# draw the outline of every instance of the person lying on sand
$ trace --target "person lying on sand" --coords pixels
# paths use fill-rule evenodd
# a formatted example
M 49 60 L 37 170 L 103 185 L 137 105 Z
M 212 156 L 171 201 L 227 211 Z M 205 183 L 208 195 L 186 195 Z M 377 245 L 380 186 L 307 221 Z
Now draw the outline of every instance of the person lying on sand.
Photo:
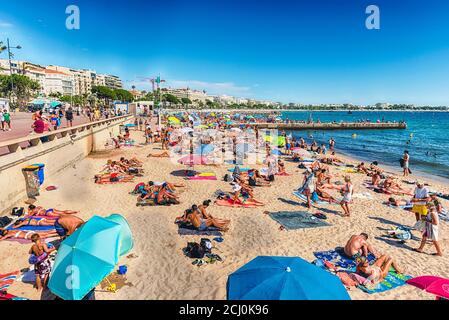
M 397 182 L 396 183 L 392 177 L 387 177 L 382 184 L 382 190 L 386 193 L 394 194 L 399 195 L 403 194 L 411 196 L 413 196 L 412 190 L 402 188 Z
M 353 259 L 362 256 L 368 256 L 369 253 L 372 253 L 377 258 L 377 254 L 373 247 L 367 242 L 368 238 L 368 233 L 362 233 L 359 235 L 352 235 L 346 244 L 344 248 L 344 252 L 347 257 Z
M 372 174 L 371 179 L 371 183 L 374 187 L 378 187 L 381 181 L 381 172 L 379 171 L 374 171 Z
M 10 230 L 0 229 L 0 240 L 4 240 L 12 238 L 17 239 L 31 240 L 31 238 L 33 234 L 37 234 L 43 239 L 54 237 L 58 237 L 58 233 L 55 231 L 24 231 Z
M 166 150 L 161 153 L 159 154 L 151 154 L 151 153 L 146 156 L 148 157 L 156 157 L 160 158 L 164 157 L 169 158 L 170 156 L 170 155 L 169 151 Z
M 232 188 L 232 198 L 231 198 L 234 204 L 236 203 L 243 204 L 245 203 L 246 199 L 249 199 L 256 203 L 258 203 L 262 204 L 263 203 L 255 199 L 253 194 L 252 191 L 248 192 L 248 189 L 245 190 L 241 185 L 236 182 L 232 182 L 231 184 Z M 243 201 L 239 198 L 241 197 L 244 199 Z
M 391 267 L 395 269 L 397 273 L 402 274 L 403 270 L 398 266 L 397 262 L 390 257 L 385 255 L 382 255 L 377 259 L 373 265 L 370 265 L 368 259 L 363 256 L 356 258 L 357 267 L 356 268 L 356 273 L 363 276 L 363 277 L 367 278 L 367 282 L 363 284 L 368 287 L 379 283 L 383 281 L 388 274 Z
M 28 211 L 27 215 L 30 216 L 41 216 L 58 217 L 64 215 L 74 214 L 78 214 L 79 212 L 80 211 L 64 210 L 60 210 L 52 208 L 48 209 L 46 209 L 40 206 L 36 206 L 32 204 L 28 206 Z
M 57 219 L 54 225 L 56 230 L 57 234 L 63 238 L 65 238 L 71 235 L 72 234 L 80 227 L 85 223 L 81 218 L 71 215 L 73 216 L 63 216 Z
M 116 173 L 104 174 L 99 174 L 94 176 L 95 183 L 102 184 L 102 183 L 117 182 L 131 182 L 134 180 L 134 176 L 122 173 L 114 172 Z
M 54 226 L 56 221 L 58 220 L 54 219 L 39 218 L 39 219 L 33 218 L 24 218 L 17 220 L 12 226 L 13 229 L 17 229 L 23 226 Z
M 363 162 L 356 166 L 357 171 L 361 173 L 368 174 L 369 172 L 368 167 L 367 169 L 364 163 L 364 162 Z
M 369 176 L 377 172 L 378 173 L 381 175 L 383 172 L 383 170 L 378 166 L 378 162 L 377 161 L 373 161 L 370 165 L 369 170 L 368 168 L 369 172 L 368 174 Z
M 203 219 L 211 219 L 212 223 L 212 225 L 221 229 L 225 229 L 227 230 L 231 221 L 226 219 L 221 219 L 213 217 L 212 215 L 207 212 L 208 207 L 210 206 L 211 200 L 205 200 L 201 206 L 200 204 L 197 208 Z M 192 207 L 192 210 L 194 210 L 194 207 Z
M 118 163 L 116 161 L 108 160 L 106 165 L 99 171 L 101 175 L 101 173 L 126 173 L 126 169 L 124 168 Z
M 135 157 L 131 158 L 132 159 L 127 159 L 123 157 L 121 157 L 119 163 L 121 165 L 127 167 L 142 167 L 143 163 Z
M 262 178 L 258 172 L 258 170 L 249 170 L 248 173 L 247 180 L 248 178 L 248 185 L 251 187 L 269 187 L 271 186 L 270 182 L 269 182 Z M 258 179 L 258 175 L 263 179 Z
M 392 197 L 391 196 L 388 200 L 387 205 L 398 207 L 406 206 L 411 205 L 411 202 L 406 200 L 401 199 L 400 201 L 398 198 L 398 200 Z
M 203 218 L 196 205 L 192 205 L 192 209 L 187 209 L 185 212 L 184 216 L 182 218 L 183 220 L 189 222 L 196 228 L 200 231 L 205 231 L 210 227 L 215 227 L 219 229 L 221 231 L 225 232 L 229 230 L 228 224 L 224 224 L 218 223 L 215 219 L 207 218 Z

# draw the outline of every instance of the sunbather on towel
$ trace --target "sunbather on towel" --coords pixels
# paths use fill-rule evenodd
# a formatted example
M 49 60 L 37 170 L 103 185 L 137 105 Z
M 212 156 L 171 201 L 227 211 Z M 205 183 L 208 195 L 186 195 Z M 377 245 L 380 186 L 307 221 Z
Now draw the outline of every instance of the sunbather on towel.
M 356 268 L 356 273 L 364 276 L 368 280 L 363 284 L 368 287 L 375 285 L 383 281 L 388 274 L 391 267 L 395 269 L 397 273 L 402 274 L 403 270 L 398 266 L 397 262 L 390 257 L 385 255 L 383 255 L 378 258 L 374 264 L 370 265 L 368 259 L 364 256 L 356 258 L 357 267 Z
M 55 217 L 59 217 L 63 215 L 74 214 L 78 214 L 79 212 L 80 211 L 66 210 L 60 210 L 52 208 L 48 209 L 46 209 L 40 206 L 30 205 L 28 207 L 28 216 L 42 216 Z
M 387 177 L 384 181 L 382 185 L 382 189 L 385 193 L 396 194 L 404 194 L 408 195 L 413 196 L 412 190 L 409 190 L 402 188 L 397 182 L 396 183 L 392 177 Z
M 39 219 L 27 218 L 22 218 L 24 219 L 20 219 L 14 223 L 12 227 L 13 229 L 17 229 L 24 226 L 54 226 L 57 220 L 55 219 L 37 218 Z
M 204 218 L 198 209 L 197 205 L 193 205 L 191 210 L 187 212 L 186 219 L 196 228 L 200 231 L 205 231 L 209 227 L 215 227 L 224 232 L 228 231 L 229 227 L 228 228 L 229 223 L 225 224 L 219 223 L 217 225 L 217 221 L 213 219 L 209 218 Z
M 367 239 L 368 241 L 368 234 L 364 233 L 359 234 L 361 235 L 352 235 L 348 241 L 344 248 L 344 252 L 347 257 L 353 259 L 362 256 L 368 256 L 370 252 L 377 258 L 377 254 L 372 246 L 368 244 Z
M 54 230 L 50 231 L 26 231 L 10 230 L 0 229 L 0 240 L 4 240 L 12 238 L 17 239 L 31 240 L 31 238 L 33 234 L 37 234 L 43 239 L 54 237 L 58 237 L 58 233 Z
M 131 182 L 134 180 L 134 176 L 122 173 L 119 173 L 115 172 L 117 173 L 103 174 L 95 175 L 94 180 L 95 178 L 95 183 L 100 184 L 104 183 L 117 182 Z
M 380 171 L 374 171 L 371 177 L 371 182 L 372 186 L 376 187 L 380 184 L 381 180 L 381 175 Z
M 162 153 L 158 154 L 151 154 L 151 153 L 146 156 L 149 157 L 155 157 L 162 158 L 164 157 L 169 158 L 170 156 L 170 155 L 169 151 L 163 151 Z
M 71 235 L 72 234 L 80 227 L 85 223 L 81 218 L 74 216 L 62 216 L 56 221 L 54 225 L 57 233 L 60 236 L 64 238 Z
M 227 230 L 231 221 L 227 219 L 222 219 L 213 217 L 213 216 L 206 211 L 206 210 L 209 206 L 211 202 L 211 200 L 205 200 L 202 205 L 199 205 L 197 209 L 200 213 L 203 218 L 206 219 L 212 219 L 212 221 L 213 225 L 221 229 L 225 229 Z
M 364 163 L 364 162 L 363 162 L 356 166 L 357 171 L 361 173 L 368 174 L 369 172 L 368 167 L 367 169 Z
M 400 199 L 402 200 L 396 200 L 395 198 L 391 197 L 388 200 L 387 204 L 391 206 L 400 207 L 411 205 L 411 202 L 406 200 Z

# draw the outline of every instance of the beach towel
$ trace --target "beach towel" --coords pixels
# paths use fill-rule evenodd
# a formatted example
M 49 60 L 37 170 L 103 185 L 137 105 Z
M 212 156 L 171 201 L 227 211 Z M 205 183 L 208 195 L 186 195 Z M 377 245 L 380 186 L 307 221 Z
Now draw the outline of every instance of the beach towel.
M 322 260 L 326 263 L 326 261 L 331 263 L 337 267 L 345 270 L 351 272 L 356 272 L 356 264 L 355 260 L 348 258 L 344 253 L 344 248 L 339 247 L 334 250 L 325 251 L 319 252 L 315 252 L 313 253 L 315 257 Z M 368 259 L 370 263 L 375 261 L 375 257 L 371 254 L 369 254 Z
M 400 274 L 396 273 L 392 267 L 387 275 L 383 281 L 379 283 L 373 288 L 369 288 L 363 285 L 358 285 L 357 287 L 363 291 L 370 294 L 383 292 L 402 286 L 406 284 L 406 281 L 412 278 L 412 276 L 408 275 Z
M 178 234 L 181 235 L 187 235 L 196 236 L 194 235 L 203 236 L 211 236 L 220 237 L 223 235 L 222 234 L 217 228 L 213 227 L 209 227 L 205 230 L 201 231 L 196 228 L 192 225 L 182 223 L 178 223 Z
M 189 180 L 206 181 L 212 181 L 217 180 L 217 177 L 212 177 L 196 176 L 192 176 L 194 177 L 190 177 L 186 178 Z
M 250 208 L 255 208 L 261 206 L 265 205 L 264 204 L 260 204 L 249 201 L 249 200 L 242 204 L 243 203 L 234 203 L 233 200 L 229 199 L 219 199 L 215 201 L 215 204 L 219 206 L 233 207 Z
M 398 206 L 393 205 L 389 203 L 383 203 L 386 205 L 391 208 L 399 209 L 408 210 L 412 209 L 413 205 L 414 204 L 410 204 Z
M 340 268 L 349 273 L 354 273 L 356 270 L 356 265 L 355 260 L 347 258 L 344 254 L 343 248 L 337 248 L 334 250 L 313 253 L 315 257 L 324 261 L 325 262 L 329 262 L 336 267 Z M 368 288 L 362 285 L 356 286 L 365 292 L 372 294 L 387 291 L 394 288 L 401 286 L 405 284 L 407 280 L 412 278 L 411 276 L 398 274 L 392 269 L 383 281 L 375 286 L 374 288 Z M 375 257 L 371 254 L 369 254 L 368 259 L 371 265 L 375 261 Z M 329 268 L 324 264 L 321 268 L 328 270 Z
M 6 291 L 6 289 L 10 287 L 12 284 L 17 278 L 20 273 L 19 271 L 16 271 L 11 273 L 0 275 L 0 291 Z
M 291 212 L 285 211 L 270 213 L 270 217 L 277 222 L 282 225 L 285 229 L 290 230 L 321 227 L 330 226 L 330 224 L 314 216 L 307 212 L 303 211 L 295 211 Z
M 13 226 L 10 226 L 6 228 L 6 230 L 23 231 L 44 231 L 53 230 L 56 228 L 53 226 L 28 226 L 26 225 L 19 228 L 13 228 Z
M 373 199 L 373 197 L 370 192 L 366 192 L 362 193 L 355 193 L 353 194 L 353 198 L 358 199 L 365 199 L 369 200 Z
M 191 180 L 217 180 L 216 174 L 211 172 L 204 172 L 206 173 L 201 173 L 194 175 L 196 176 L 189 177 L 186 179 Z
M 240 172 L 246 172 L 252 169 L 250 168 L 239 168 L 240 170 Z M 234 172 L 234 168 L 230 168 L 229 170 L 228 168 L 228 171 L 233 173 Z
M 447 222 L 449 222 L 449 212 L 445 209 L 443 209 L 443 212 L 439 214 L 440 221 L 441 220 Z
M 307 202 L 307 196 L 297 191 L 294 191 L 293 194 L 294 195 L 300 199 L 305 202 Z M 334 205 L 338 203 L 331 203 L 324 201 L 320 200 L 314 201 L 312 199 L 312 203 L 320 205 L 330 205 L 328 204 Z

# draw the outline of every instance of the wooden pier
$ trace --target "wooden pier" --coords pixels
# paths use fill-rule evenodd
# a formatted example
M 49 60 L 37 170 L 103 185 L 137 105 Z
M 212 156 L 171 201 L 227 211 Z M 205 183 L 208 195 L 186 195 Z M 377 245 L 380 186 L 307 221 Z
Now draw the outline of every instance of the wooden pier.
M 259 129 L 270 129 L 293 130 L 375 130 L 398 129 L 407 129 L 407 124 L 403 122 L 389 123 L 351 123 L 347 122 L 343 123 L 301 123 L 252 123 L 248 125 L 255 127 Z M 234 124 L 234 126 L 239 126 L 239 124 Z

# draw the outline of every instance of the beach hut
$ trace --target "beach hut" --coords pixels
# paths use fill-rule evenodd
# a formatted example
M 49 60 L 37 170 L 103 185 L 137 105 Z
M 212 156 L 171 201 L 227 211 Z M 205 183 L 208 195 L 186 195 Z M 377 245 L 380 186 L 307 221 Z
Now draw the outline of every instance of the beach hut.
M 338 277 L 298 257 L 285 257 L 259 256 L 242 267 L 228 277 L 227 290 L 227 300 L 350 300 L 348 293 Z
M 53 269 L 50 278 L 48 286 L 51 292 L 65 300 L 80 300 L 112 272 L 117 264 L 121 255 L 127 253 L 132 247 L 132 235 L 126 220 L 115 215 L 106 218 L 94 216 L 71 235 L 62 242 L 58 250 Z

